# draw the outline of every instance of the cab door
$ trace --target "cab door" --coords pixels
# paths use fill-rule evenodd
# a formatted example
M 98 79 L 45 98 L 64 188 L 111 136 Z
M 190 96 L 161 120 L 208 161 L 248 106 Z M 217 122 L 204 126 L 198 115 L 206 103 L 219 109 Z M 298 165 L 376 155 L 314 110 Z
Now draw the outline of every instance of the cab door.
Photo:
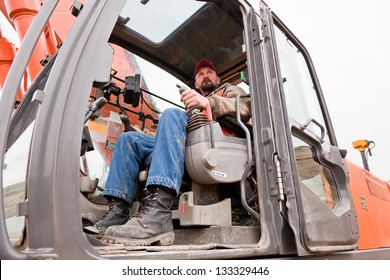
M 80 185 L 79 181 L 80 163 L 80 142 L 82 135 L 86 107 L 93 83 L 106 84 L 110 79 L 110 71 L 112 63 L 113 50 L 108 43 L 109 36 L 126 1 L 89 0 L 82 8 L 55 59 L 49 71 L 45 68 L 37 77 L 19 106 L 11 122 L 12 110 L 18 87 L 35 44 L 59 1 L 45 1 L 23 41 L 11 69 L 4 88 L 5 94 L 0 97 L 0 111 L 3 115 L 0 119 L 0 151 L 0 189 L 6 192 L 0 191 L 0 259 L 23 259 L 27 258 L 50 259 L 84 259 L 99 258 L 98 254 L 81 230 L 82 226 L 80 215 Z M 9 156 L 5 162 L 6 151 L 13 152 L 21 138 L 27 151 L 21 156 L 24 164 L 23 179 L 15 184 L 3 179 L 4 175 L 11 177 L 9 170 L 18 163 Z M 12 198 L 9 193 L 17 193 Z
M 345 160 L 346 153 L 338 147 L 330 119 L 318 81 L 310 59 L 304 47 L 275 16 L 269 29 L 264 30 L 265 36 L 269 35 L 268 53 L 272 55 L 270 60 L 270 74 L 271 79 L 278 82 L 272 84 L 272 93 L 273 113 L 277 151 L 276 160 L 281 167 L 281 182 L 285 200 L 285 214 L 289 224 L 294 233 L 298 254 L 302 255 L 317 252 L 326 252 L 338 250 L 347 250 L 356 248 L 359 235 L 356 214 L 349 189 L 349 180 Z

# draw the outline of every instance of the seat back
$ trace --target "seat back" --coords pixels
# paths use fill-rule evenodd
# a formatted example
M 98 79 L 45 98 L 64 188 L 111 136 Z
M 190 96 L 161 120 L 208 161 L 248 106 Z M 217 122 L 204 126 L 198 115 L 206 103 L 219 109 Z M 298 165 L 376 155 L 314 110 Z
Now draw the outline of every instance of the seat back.
M 192 179 L 196 182 L 202 184 L 229 183 L 240 181 L 244 173 L 248 158 L 247 153 L 247 143 L 246 139 L 238 138 L 224 135 L 219 122 L 214 122 L 210 125 L 205 125 L 189 132 L 187 136 L 185 164 L 188 172 Z M 214 148 L 211 147 L 210 127 L 212 124 L 212 129 Z

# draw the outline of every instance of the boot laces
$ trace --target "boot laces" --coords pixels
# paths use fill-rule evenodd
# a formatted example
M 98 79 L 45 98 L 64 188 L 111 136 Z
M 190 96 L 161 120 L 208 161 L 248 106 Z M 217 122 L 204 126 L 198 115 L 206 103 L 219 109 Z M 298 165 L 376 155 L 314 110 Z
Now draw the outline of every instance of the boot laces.
M 155 202 L 157 198 L 156 198 L 158 193 L 158 189 L 154 189 L 156 190 L 151 191 L 149 195 L 144 198 L 144 203 L 141 207 L 141 208 L 137 213 L 133 215 L 133 217 L 142 218 L 146 216 L 147 214 L 151 212 L 151 208 L 156 205 L 156 202 Z
M 114 200 L 111 200 L 109 203 L 109 208 L 107 212 L 106 210 L 106 213 L 100 218 L 98 222 L 104 221 L 110 213 L 112 209 L 114 204 Z

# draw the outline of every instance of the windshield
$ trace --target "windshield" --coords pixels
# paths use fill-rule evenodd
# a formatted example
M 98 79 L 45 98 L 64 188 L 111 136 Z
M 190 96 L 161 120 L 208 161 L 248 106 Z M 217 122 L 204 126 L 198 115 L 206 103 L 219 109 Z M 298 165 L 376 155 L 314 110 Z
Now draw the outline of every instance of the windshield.
M 238 8 L 229 1 L 208 2 L 189 0 L 174 1 L 170 0 L 150 1 L 144 5 L 138 0 L 128 0 L 121 13 L 120 18 L 111 36 L 110 41 L 147 60 L 157 65 L 187 84 L 193 84 L 193 70 L 198 61 L 205 58 L 211 60 L 215 66 L 220 76 L 224 79 L 245 68 L 245 50 L 242 30 L 243 26 L 242 18 Z
M 199 9 L 206 4 L 204 3 L 191 0 L 184 0 L 178 1 L 170 0 L 148 1 L 132 0 L 128 0 L 121 14 L 122 17 L 127 20 L 126 26 L 132 29 L 155 43 L 160 43 Z M 145 19 L 152 18 L 154 19 L 151 21 Z

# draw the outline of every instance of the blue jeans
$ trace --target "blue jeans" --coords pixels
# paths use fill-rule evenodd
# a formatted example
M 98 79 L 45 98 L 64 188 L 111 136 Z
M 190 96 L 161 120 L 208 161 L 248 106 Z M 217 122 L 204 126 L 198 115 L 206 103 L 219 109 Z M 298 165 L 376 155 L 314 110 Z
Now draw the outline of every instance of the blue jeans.
M 135 181 L 141 169 L 149 166 L 148 177 L 146 184 L 147 186 L 156 185 L 164 186 L 173 189 L 178 195 L 181 184 L 184 171 L 185 144 L 187 135 L 186 131 L 189 115 L 178 109 L 168 109 L 163 112 L 160 118 L 155 138 L 136 132 L 127 132 L 122 134 L 119 138 L 114 151 L 106 184 L 103 194 L 124 199 L 131 204 L 134 199 L 136 191 Z

